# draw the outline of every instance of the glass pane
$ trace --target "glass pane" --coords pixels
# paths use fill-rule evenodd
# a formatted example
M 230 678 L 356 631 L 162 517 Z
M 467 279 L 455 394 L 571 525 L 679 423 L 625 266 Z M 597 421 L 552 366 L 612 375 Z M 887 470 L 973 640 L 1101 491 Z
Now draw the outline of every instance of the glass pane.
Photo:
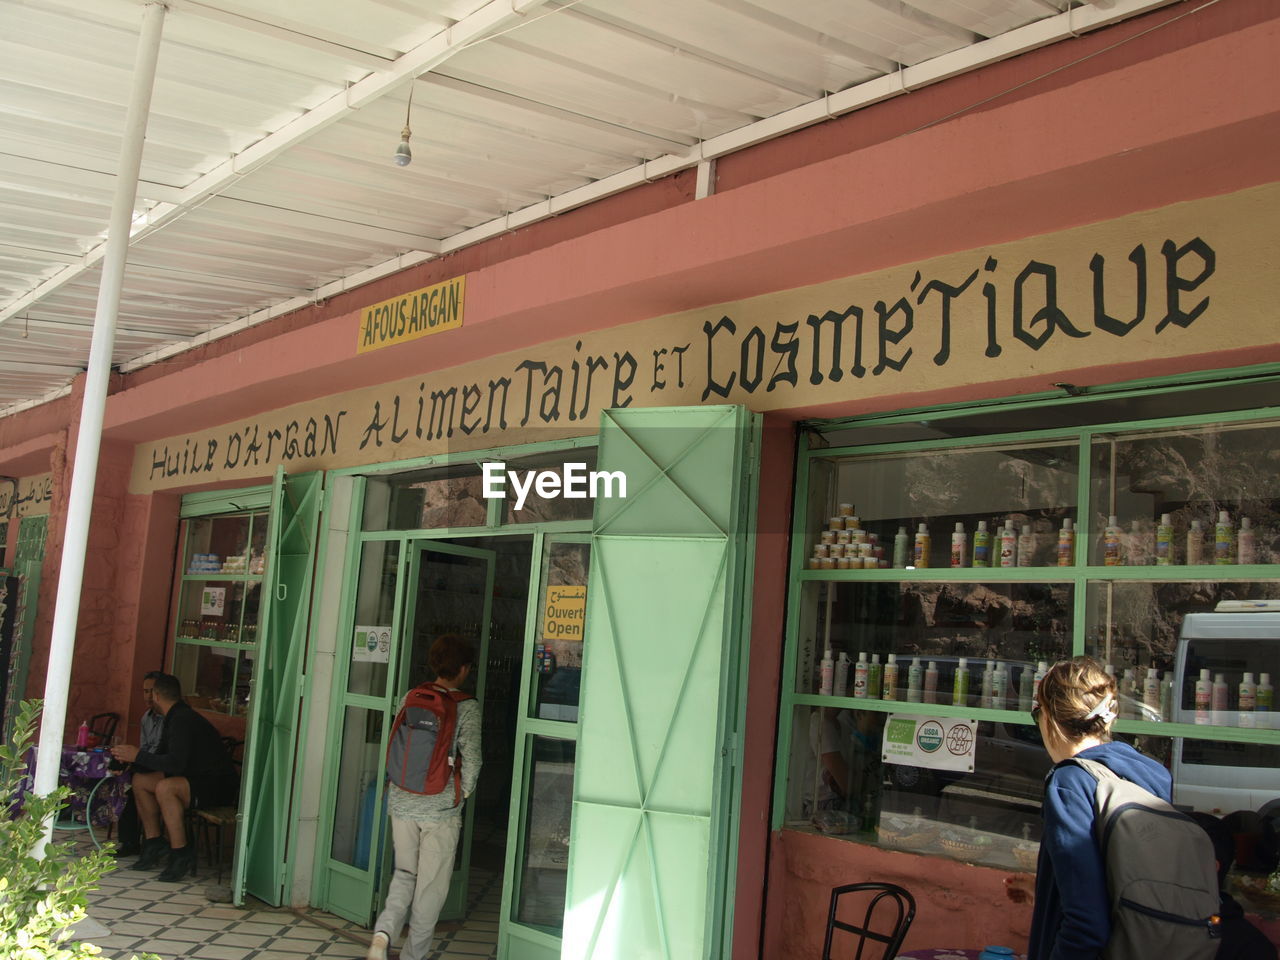
M 481 634 L 486 614 L 488 562 L 482 558 L 452 554 L 426 549 L 421 552 L 416 597 L 407 655 L 409 659 L 406 689 L 436 678 L 427 661 L 431 645 L 442 634 L 459 634 L 472 640 L 477 657 L 482 656 Z M 465 686 L 474 692 L 477 675 L 473 670 Z
M 1040 806 L 1044 778 L 1052 765 L 1033 724 L 979 722 L 973 772 L 939 770 L 884 762 L 880 746 L 888 713 L 797 706 L 793 725 L 785 819 L 790 828 L 934 856 L 940 855 L 1005 868 L 1034 869 L 1041 829 Z
M 179 679 L 184 699 L 193 707 L 226 713 L 232 712 L 236 677 L 238 649 L 232 648 L 180 643 L 175 644 L 172 673 Z
M 378 785 L 383 776 L 385 764 L 381 743 L 383 722 L 382 711 L 357 707 L 347 707 L 339 746 L 340 757 L 331 848 L 331 858 L 363 870 L 370 866 L 370 852 L 378 825 L 385 820 L 385 813 L 374 808 Z
M 239 717 L 247 715 L 249 706 L 251 687 L 256 651 L 252 649 L 246 649 L 241 651 L 238 661 L 234 704 L 232 712 Z
M 1053 662 L 1070 655 L 1074 588 L 1070 583 L 1010 582 L 1006 583 L 857 581 L 810 581 L 803 586 L 797 653 L 796 693 L 821 693 L 824 650 L 830 649 L 835 662 L 831 693 L 841 695 L 1029 711 L 1034 670 L 1039 661 Z M 889 656 L 895 657 L 896 680 L 886 685 L 885 675 L 893 676 Z M 964 677 L 963 690 L 957 691 L 957 677 Z
M 1096 565 L 1163 565 L 1261 563 L 1277 562 L 1275 539 L 1280 530 L 1280 423 L 1224 424 L 1180 430 L 1167 430 L 1128 437 L 1100 437 L 1094 440 L 1091 456 L 1092 541 L 1089 562 Z M 1109 519 L 1114 516 L 1117 524 L 1109 533 Z
M 591 447 L 558 452 L 507 462 L 505 470 L 515 472 L 524 491 L 523 497 L 512 482 L 506 482 L 504 523 L 519 523 L 574 520 L 590 520 L 594 513 L 589 474 L 596 469 L 597 448 Z M 557 489 L 551 496 L 544 496 L 538 492 L 535 480 L 532 484 L 527 474 L 536 471 L 552 471 L 568 479 L 568 485 Z M 568 465 L 573 465 L 573 471 L 566 475 L 565 470 Z M 568 491 L 585 494 L 581 496 L 569 495 Z
M 348 685 L 348 692 L 380 697 L 385 696 L 390 655 L 390 642 L 398 578 L 397 569 L 400 547 L 399 541 L 371 541 L 362 545 L 353 622 L 352 654 Z
M 181 587 L 177 616 L 178 624 L 177 635 L 181 638 L 199 638 L 235 642 L 241 640 L 241 617 L 245 602 L 246 583 L 236 581 L 184 580 Z M 256 592 L 255 588 L 255 614 L 256 618 Z
M 535 736 L 530 739 L 531 754 L 527 798 L 522 825 L 525 832 L 514 912 L 514 921 L 560 936 L 563 924 L 569 851 L 575 752 L 576 744 L 572 741 Z
M 371 477 L 367 479 L 362 526 L 365 531 L 448 528 L 485 526 L 487 518 L 487 502 L 483 496 L 480 468 L 475 462 L 397 474 L 390 477 Z
M 246 582 L 242 587 L 244 592 L 243 613 L 243 618 L 240 628 L 240 643 L 254 644 L 258 638 L 259 611 L 262 585 L 260 581 Z
M 1272 713 L 1272 679 L 1280 676 L 1280 613 L 1213 613 L 1219 602 L 1280 598 L 1280 581 L 1226 582 L 1194 582 L 1092 581 L 1087 590 L 1086 652 L 1113 669 L 1121 694 L 1121 718 L 1280 729 L 1280 714 Z M 1202 670 L 1209 673 L 1202 683 Z
M 267 539 L 269 531 L 269 511 L 261 511 L 251 515 L 251 534 L 250 555 L 248 571 L 250 575 L 259 576 L 264 573 L 265 563 L 265 555 L 267 551 Z
M 587 580 L 590 563 L 590 544 L 551 541 L 547 544 L 539 594 L 535 649 L 533 653 L 530 716 L 542 719 L 576 721 L 578 716 L 579 691 L 583 650 Z
M 248 573 L 250 562 L 249 548 L 251 517 L 246 514 L 195 518 L 187 520 L 186 555 L 185 570 L 188 575 L 207 573 Z
M 1078 445 L 1057 441 L 1032 445 L 941 450 L 812 462 L 808 514 L 812 521 L 806 543 L 807 556 L 859 558 L 856 566 L 939 567 L 1057 566 L 1062 558 L 1072 563 L 1070 550 L 1063 555 L 1058 547 L 1064 520 L 1076 520 Z M 1007 526 L 1014 530 L 1002 558 L 999 530 Z M 958 553 L 952 550 L 957 534 L 965 547 Z

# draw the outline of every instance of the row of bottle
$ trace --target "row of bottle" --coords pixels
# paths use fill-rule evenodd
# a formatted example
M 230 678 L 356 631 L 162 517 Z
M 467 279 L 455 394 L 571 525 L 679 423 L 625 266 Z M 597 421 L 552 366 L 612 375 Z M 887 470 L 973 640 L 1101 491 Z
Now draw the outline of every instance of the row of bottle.
M 979 521 L 972 537 L 966 532 L 963 522 L 956 522 L 951 538 L 950 563 L 951 568 L 1031 567 L 1037 551 L 1037 539 L 1030 524 L 1016 525 L 1012 517 L 992 532 L 987 521 Z M 913 538 L 903 525 L 895 537 L 892 566 L 896 568 L 929 568 L 932 549 L 932 537 L 926 523 L 921 522 Z M 1057 538 L 1056 558 L 1058 566 L 1071 566 L 1074 562 L 1075 534 L 1072 520 L 1066 517 Z
M 864 651 L 855 664 L 842 651 L 838 660 L 833 660 L 831 650 L 827 649 L 820 665 L 819 694 L 883 700 L 903 700 L 909 703 L 947 703 L 959 706 L 975 706 L 992 709 L 1030 709 L 1040 681 L 1048 669 L 1047 661 L 1040 661 L 1034 669 L 1029 666 L 1024 669 L 1015 688 L 1011 666 L 1002 662 L 988 660 L 976 686 L 977 694 L 971 694 L 971 675 L 968 658 L 959 658 L 951 678 L 951 694 L 939 689 L 941 675 L 936 661 L 927 661 L 926 667 L 920 657 L 913 657 L 904 671 L 895 654 L 888 654 L 886 663 L 882 664 L 880 654 L 872 654 L 869 662 Z
M 1153 532 L 1144 531 L 1141 521 L 1135 520 L 1127 532 L 1120 526 L 1116 516 L 1109 516 L 1103 535 L 1103 565 L 1165 566 L 1178 564 L 1177 535 L 1170 514 L 1165 513 Z M 1199 520 L 1191 520 L 1185 538 L 1185 552 L 1181 554 L 1181 563 L 1187 565 L 1218 564 L 1253 564 L 1258 562 L 1256 533 L 1249 517 L 1242 517 L 1237 532 L 1227 511 L 1220 511 L 1211 535 Z
M 225 622 L 216 618 L 188 619 L 181 620 L 178 626 L 177 636 L 181 639 L 202 639 L 249 643 L 256 642 L 256 624 L 245 624 L 242 630 L 239 624 Z
M 1244 672 L 1241 680 L 1236 689 L 1237 694 L 1234 712 L 1230 704 L 1230 688 L 1223 673 L 1215 673 L 1211 682 L 1211 670 L 1201 669 L 1194 690 L 1194 724 L 1228 725 L 1234 716 L 1238 727 L 1255 727 L 1255 713 L 1270 712 L 1274 709 L 1274 692 L 1269 673 L 1261 673 L 1256 683 L 1252 672 Z

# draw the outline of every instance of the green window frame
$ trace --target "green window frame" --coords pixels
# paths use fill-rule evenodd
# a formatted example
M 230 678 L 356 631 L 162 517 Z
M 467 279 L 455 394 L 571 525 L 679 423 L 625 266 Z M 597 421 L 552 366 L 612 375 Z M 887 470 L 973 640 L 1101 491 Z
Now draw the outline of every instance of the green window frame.
M 1280 421 L 1280 409 L 1260 405 L 1265 399 L 1246 409 L 1230 409 L 1244 390 L 1256 388 L 1260 398 L 1280 390 L 1280 366 L 1268 366 L 1122 384 L 1083 392 L 1077 390 L 991 402 L 916 409 L 872 416 L 804 423 L 798 440 L 781 702 L 771 823 L 773 830 L 785 828 L 793 752 L 805 749 L 804 737 L 794 740 L 798 707 L 905 713 L 1032 726 L 1028 711 L 825 695 L 818 692 L 799 692 L 797 682 L 805 614 L 805 592 L 809 585 L 901 582 L 981 583 L 1009 585 L 1052 582 L 1071 586 L 1072 608 L 1069 656 L 1088 653 L 1089 590 L 1110 590 L 1134 583 L 1268 581 L 1276 586 L 1270 595 L 1280 598 L 1280 562 L 1197 566 L 1107 566 L 1091 547 L 1102 532 L 1092 520 L 1099 512 L 1090 486 L 1093 443 L 1104 436 L 1121 440 L 1143 432 Z M 1070 566 L 900 569 L 808 569 L 809 547 L 825 518 L 809 487 L 816 460 L 957 450 L 975 447 L 1042 443 L 1050 440 L 1078 446 L 1076 549 Z M 1118 734 L 1206 742 L 1280 746 L 1280 730 L 1119 718 L 1114 728 Z M 912 434 L 912 425 L 1007 412 L 1013 422 L 1037 420 L 1036 412 L 1054 410 L 1069 426 L 938 439 L 897 439 L 877 444 L 877 436 Z M 1138 399 L 1140 408 L 1162 400 L 1181 412 L 1202 404 L 1208 412 L 1130 420 L 1103 416 L 1104 402 L 1120 398 Z

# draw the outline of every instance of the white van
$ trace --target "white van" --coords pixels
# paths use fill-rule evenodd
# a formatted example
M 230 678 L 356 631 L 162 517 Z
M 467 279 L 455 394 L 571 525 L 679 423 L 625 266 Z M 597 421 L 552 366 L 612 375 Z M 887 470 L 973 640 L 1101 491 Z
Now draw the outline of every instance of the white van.
M 1273 712 L 1240 713 L 1238 691 L 1245 672 L 1251 673 L 1255 684 L 1265 672 L 1275 681 L 1280 679 L 1280 611 L 1222 612 L 1188 614 L 1184 619 L 1175 662 L 1175 676 L 1181 678 L 1172 720 L 1184 723 L 1196 723 L 1195 687 L 1202 670 L 1208 670 L 1211 683 L 1221 674 L 1227 685 L 1227 710 L 1200 715 L 1212 724 L 1233 727 L 1250 725 L 1258 729 L 1280 730 L 1280 714 Z M 1280 744 L 1256 744 L 1226 740 L 1176 738 L 1172 745 L 1173 802 L 1220 816 L 1239 810 L 1257 811 L 1280 798 Z

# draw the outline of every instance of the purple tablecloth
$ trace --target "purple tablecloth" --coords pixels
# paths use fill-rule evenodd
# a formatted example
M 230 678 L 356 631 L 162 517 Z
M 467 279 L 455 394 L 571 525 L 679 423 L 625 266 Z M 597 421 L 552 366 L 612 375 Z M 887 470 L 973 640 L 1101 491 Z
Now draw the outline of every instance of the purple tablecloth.
M 69 804 L 73 819 L 84 822 L 86 806 L 92 794 L 91 823 L 96 826 L 104 826 L 117 822 L 125 806 L 130 775 L 127 771 L 112 771 L 107 768 L 111 758 L 105 750 L 100 752 L 68 746 L 62 748 L 59 771 L 59 783 L 72 789 Z M 18 795 L 19 802 L 34 786 L 34 750 L 28 753 L 28 773 L 19 788 Z
M 970 949 L 964 948 L 922 948 L 898 953 L 898 960 L 978 960 L 981 953 L 981 948 Z M 1015 954 L 1016 960 L 1026 960 L 1025 954 Z

